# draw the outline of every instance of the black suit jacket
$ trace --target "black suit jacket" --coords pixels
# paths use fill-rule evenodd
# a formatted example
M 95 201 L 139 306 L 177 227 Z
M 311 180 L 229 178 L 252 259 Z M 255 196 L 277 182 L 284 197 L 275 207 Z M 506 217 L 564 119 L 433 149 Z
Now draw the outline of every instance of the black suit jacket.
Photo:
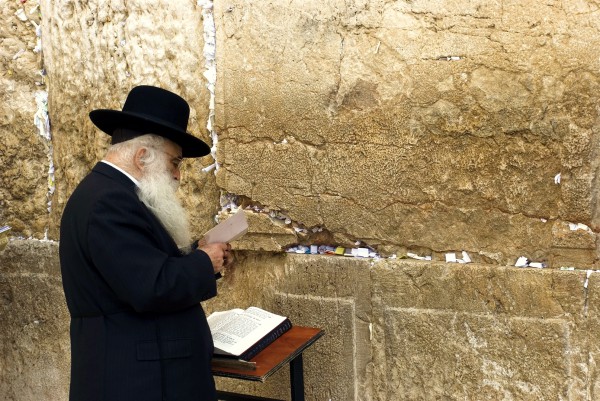
M 203 309 L 199 303 L 216 295 L 216 281 L 211 261 L 201 249 L 184 256 L 161 224 L 139 199 L 135 191 L 135 184 L 121 172 L 104 163 L 98 163 L 77 187 L 67 203 L 61 221 L 59 250 L 63 283 L 68 308 L 71 315 L 71 401 L 193 401 L 216 400 L 214 381 L 210 370 L 213 342 Z

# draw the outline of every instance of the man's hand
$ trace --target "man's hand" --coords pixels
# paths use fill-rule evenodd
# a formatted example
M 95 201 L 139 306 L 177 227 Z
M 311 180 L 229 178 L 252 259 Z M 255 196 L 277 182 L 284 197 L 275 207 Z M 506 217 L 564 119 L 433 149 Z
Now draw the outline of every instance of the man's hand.
M 211 260 L 215 274 L 221 272 L 223 268 L 228 266 L 233 263 L 233 259 L 231 251 L 231 245 L 228 243 L 217 243 L 207 244 L 203 239 L 198 242 L 198 248 L 205 252 Z

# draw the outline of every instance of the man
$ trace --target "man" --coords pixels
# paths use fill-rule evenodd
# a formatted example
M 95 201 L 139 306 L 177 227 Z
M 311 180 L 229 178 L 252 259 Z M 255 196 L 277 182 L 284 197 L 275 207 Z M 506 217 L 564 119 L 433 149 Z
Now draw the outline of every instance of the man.
M 203 309 L 199 303 L 216 295 L 216 276 L 231 259 L 229 244 L 191 244 L 187 217 L 175 195 L 180 176 L 180 164 L 183 158 L 204 156 L 210 152 L 205 143 L 186 132 L 189 114 L 188 103 L 177 95 L 156 87 L 140 86 L 131 90 L 122 110 L 94 110 L 89 114 L 93 123 L 112 137 L 112 145 L 105 156 L 81 182 L 70 197 L 61 220 L 59 251 L 64 290 L 71 317 L 71 401 L 200 401 L 216 399 L 215 384 L 210 370 L 213 342 Z

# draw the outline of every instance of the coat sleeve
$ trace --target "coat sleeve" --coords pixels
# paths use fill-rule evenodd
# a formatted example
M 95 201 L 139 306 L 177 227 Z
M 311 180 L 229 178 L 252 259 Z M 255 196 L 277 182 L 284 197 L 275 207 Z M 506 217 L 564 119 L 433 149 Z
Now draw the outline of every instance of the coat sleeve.
M 194 241 L 190 246 L 191 249 L 193 250 L 197 250 L 198 248 L 198 241 Z M 214 274 L 215 279 L 218 280 L 222 278 L 223 277 L 221 272 L 219 272 Z
M 99 200 L 90 213 L 87 237 L 87 242 L 93 265 L 122 302 L 129 304 L 137 312 L 159 312 L 177 310 L 191 306 L 216 295 L 216 283 L 212 264 L 207 254 L 197 249 L 186 255 L 168 251 L 157 230 L 156 223 L 148 219 L 148 212 L 133 193 L 115 191 Z

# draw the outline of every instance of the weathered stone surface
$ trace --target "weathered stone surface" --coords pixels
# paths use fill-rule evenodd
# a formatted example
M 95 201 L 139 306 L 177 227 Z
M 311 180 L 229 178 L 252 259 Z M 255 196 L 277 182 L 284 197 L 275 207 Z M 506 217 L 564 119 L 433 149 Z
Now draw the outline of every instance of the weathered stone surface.
M 376 271 L 375 280 L 382 303 L 388 307 L 451 310 L 485 314 L 498 313 L 539 318 L 560 318 L 566 313 L 577 315 L 583 310 L 584 302 L 582 290 L 585 272 L 570 272 L 530 269 L 434 263 L 407 260 L 377 264 L 386 267 Z M 405 275 L 407 279 L 399 279 L 398 275 Z
M 427 311 L 399 309 L 389 309 L 384 313 L 387 356 L 386 376 L 378 378 L 387 382 L 386 399 L 422 400 L 449 397 L 456 399 L 476 397 L 480 399 L 513 399 L 518 400 L 568 398 L 569 381 L 565 374 L 569 369 L 569 357 L 566 351 L 569 347 L 567 322 L 559 319 L 548 319 L 541 321 L 517 318 L 504 321 L 495 316 L 484 316 L 442 311 Z M 510 349 L 507 349 L 506 338 L 510 338 Z
M 44 54 L 49 80 L 50 113 L 52 117 L 55 153 L 57 189 L 54 199 L 53 218 L 55 235 L 59 218 L 68 196 L 81 179 L 104 153 L 110 138 L 96 128 L 87 117 L 92 109 L 121 109 L 127 93 L 133 86 L 144 84 L 160 86 L 179 94 L 189 102 L 191 109 L 188 131 L 211 143 L 206 127 L 208 116 L 209 93 L 205 87 L 203 45 L 203 26 L 201 9 L 192 2 L 152 1 L 117 1 L 107 3 L 95 1 L 82 3 L 42 1 L 43 17 Z M 212 163 L 210 156 L 201 160 L 187 162 L 183 172 L 185 184 L 182 190 L 192 217 L 193 226 L 200 234 L 213 225 L 212 219 L 218 209 L 218 193 L 212 173 L 204 173 L 200 169 Z
M 371 299 L 370 260 L 350 259 L 340 262 L 338 257 L 326 256 L 305 257 L 301 256 L 290 256 L 286 261 L 287 279 L 279 296 L 282 308 L 295 324 L 322 328 L 326 335 L 318 341 L 306 355 L 305 363 L 307 367 L 305 378 L 308 384 L 306 392 L 308 398 L 318 400 L 325 395 L 332 399 L 370 399 L 372 379 L 367 368 L 372 361 L 371 333 L 372 311 Z
M 374 318 L 376 325 L 375 388 L 381 388 L 376 399 L 433 399 L 441 397 L 520 400 L 549 399 L 587 400 L 586 389 L 591 378 L 587 370 L 595 364 L 587 360 L 587 349 L 594 340 L 589 327 L 598 323 L 588 312 L 589 304 L 595 299 L 585 273 L 513 268 L 496 268 L 471 265 L 456 269 L 449 264 L 436 264 L 403 261 L 396 263 L 379 264 L 373 272 Z
M 368 260 L 330 256 L 287 255 L 272 261 L 263 256 L 242 253 L 238 268 L 226 276 L 220 288 L 220 298 L 209 304 L 219 310 L 241 305 L 258 304 L 289 316 L 295 324 L 323 327 L 326 334 L 305 357 L 308 399 L 321 399 L 325 396 L 334 399 L 376 400 L 404 399 L 425 400 L 436 398 L 530 400 L 539 399 L 592 400 L 597 387 L 596 363 L 588 356 L 597 352 L 595 342 L 598 278 L 592 273 L 533 269 L 503 268 L 479 265 L 456 265 L 404 260 L 372 262 Z M 274 397 L 285 397 L 288 371 L 282 371 L 274 380 L 280 384 L 268 383 L 255 385 L 219 379 L 219 385 L 227 389 Z M 247 284 L 241 292 L 250 298 L 236 298 L 241 281 Z M 234 299 L 228 299 L 231 290 Z
M 42 137 L 34 123 L 34 116 L 37 111 L 35 94 L 44 90 L 42 72 L 43 66 L 41 54 L 35 52 L 37 43 L 36 28 L 41 22 L 39 11 L 33 4 L 26 5 L 14 1 L 3 4 L 0 10 L 0 18 L 3 22 L 0 27 L 0 102 L 0 162 L 2 173 L 0 179 L 0 226 L 6 224 L 12 226 L 11 235 L 42 238 L 49 223 L 49 217 L 47 209 L 48 178 L 50 143 Z
M 596 272 L 592 275 L 590 271 L 588 274 L 589 278 L 585 291 L 587 302 L 583 315 L 587 318 L 586 321 L 585 332 L 581 334 L 590 340 L 578 348 L 586 357 L 578 370 L 589 375 L 588 380 L 576 383 L 583 389 L 581 399 L 585 399 L 584 394 L 592 400 L 600 397 L 600 367 L 598 363 L 600 356 L 600 345 L 596 339 L 597 333 L 600 333 L 600 275 Z
M 52 242 L 24 241 L 10 241 L 4 251 L 0 253 L 0 339 L 0 399 L 8 401 L 27 400 L 67 400 L 70 371 L 69 336 L 69 319 L 63 294 L 58 261 L 57 244 Z
M 264 205 L 285 211 L 291 218 L 307 226 L 322 226 L 348 240 L 361 240 L 384 249 L 391 244 L 427 248 L 432 252 L 464 249 L 474 253 L 497 254 L 496 264 L 510 264 L 522 253 L 552 262 L 550 225 L 540 223 L 540 219 L 579 222 L 596 226 L 594 175 L 598 168 L 594 150 L 599 122 L 595 108 L 599 100 L 598 58 L 589 57 L 598 41 L 594 9 L 581 4 L 582 11 L 572 15 L 551 4 L 542 7 L 512 2 L 429 2 L 329 2 L 229 2 L 216 4 L 220 48 L 217 121 L 221 135 L 219 184 L 228 191 L 248 197 Z M 587 261 L 589 266 L 596 262 L 596 255 L 576 252 L 561 259 L 560 263 Z M 572 66 L 579 66 L 583 73 L 574 75 Z M 561 172 L 561 184 L 553 180 Z

